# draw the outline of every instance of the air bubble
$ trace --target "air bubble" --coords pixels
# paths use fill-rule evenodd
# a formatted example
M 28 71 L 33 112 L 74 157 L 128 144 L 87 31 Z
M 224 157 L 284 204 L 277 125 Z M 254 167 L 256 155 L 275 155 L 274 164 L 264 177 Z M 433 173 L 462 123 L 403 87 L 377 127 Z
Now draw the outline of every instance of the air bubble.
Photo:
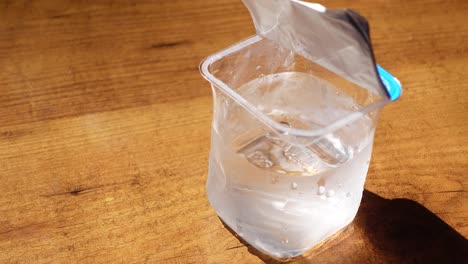
M 323 186 L 319 186 L 317 193 L 320 195 L 323 195 L 325 192 L 325 187 Z
M 291 184 L 291 188 L 294 190 L 296 190 L 298 186 L 299 185 L 295 182 L 292 182 Z
M 284 239 L 280 242 L 283 244 L 288 244 L 288 242 L 289 242 L 287 238 Z

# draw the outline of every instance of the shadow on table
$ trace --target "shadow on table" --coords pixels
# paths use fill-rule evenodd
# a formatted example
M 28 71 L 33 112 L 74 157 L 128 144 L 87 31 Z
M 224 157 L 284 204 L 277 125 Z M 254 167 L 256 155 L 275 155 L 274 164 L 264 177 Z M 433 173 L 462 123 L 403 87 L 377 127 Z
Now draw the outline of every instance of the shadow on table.
M 464 237 L 419 203 L 406 199 L 395 199 L 391 200 L 383 198 L 365 189 L 360 209 L 353 223 L 305 255 L 285 261 L 299 263 L 467 263 L 468 257 L 468 242 Z M 255 255 L 266 263 L 283 263 L 260 252 L 236 235 L 228 226 L 223 223 L 225 227 L 247 247 L 250 253 Z

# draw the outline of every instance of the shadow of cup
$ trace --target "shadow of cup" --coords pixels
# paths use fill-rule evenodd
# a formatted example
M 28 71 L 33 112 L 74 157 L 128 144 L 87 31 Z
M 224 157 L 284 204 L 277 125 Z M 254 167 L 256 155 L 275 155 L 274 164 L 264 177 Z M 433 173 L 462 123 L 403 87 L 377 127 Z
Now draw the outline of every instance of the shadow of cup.
M 235 234 L 226 224 L 222 224 L 247 247 L 250 253 L 255 255 L 266 263 L 358 263 L 468 263 L 468 242 L 464 237 L 430 211 L 420 204 L 414 201 L 406 199 L 385 199 L 365 189 L 360 208 L 356 217 L 352 223 L 304 255 L 289 260 L 276 260 L 257 250 Z

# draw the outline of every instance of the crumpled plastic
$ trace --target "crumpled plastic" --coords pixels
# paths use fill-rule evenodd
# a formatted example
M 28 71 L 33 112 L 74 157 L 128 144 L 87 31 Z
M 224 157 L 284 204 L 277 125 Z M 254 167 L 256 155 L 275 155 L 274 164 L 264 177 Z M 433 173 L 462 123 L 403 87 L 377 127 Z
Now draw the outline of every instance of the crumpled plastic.
M 290 50 L 319 65 L 368 90 L 385 98 L 389 97 L 377 71 L 370 39 L 368 22 L 365 18 L 355 11 L 348 9 L 329 10 L 322 5 L 294 0 L 242 0 L 250 12 L 258 35 L 268 39 L 285 48 Z

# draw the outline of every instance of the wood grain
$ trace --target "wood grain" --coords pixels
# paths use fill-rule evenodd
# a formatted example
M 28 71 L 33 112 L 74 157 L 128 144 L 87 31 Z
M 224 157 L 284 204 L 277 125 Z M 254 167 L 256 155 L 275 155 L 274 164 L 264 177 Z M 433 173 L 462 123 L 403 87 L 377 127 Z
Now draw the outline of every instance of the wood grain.
M 1 1 L 0 9 L 0 263 L 250 263 L 275 262 L 242 242 L 225 228 L 209 205 L 205 193 L 212 107 L 211 90 L 198 73 L 198 64 L 205 57 L 255 33 L 248 13 L 239 0 L 201 1 L 50 1 Z M 438 1 L 434 0 L 354 1 L 326 1 L 328 7 L 353 7 L 369 19 L 377 61 L 400 79 L 404 87 L 403 97 L 383 111 L 377 128 L 374 151 L 362 205 L 355 222 L 333 240 L 308 255 L 292 261 L 300 263 L 406 263 L 450 260 L 454 262 L 467 260 L 468 212 L 468 63 L 468 1 Z

